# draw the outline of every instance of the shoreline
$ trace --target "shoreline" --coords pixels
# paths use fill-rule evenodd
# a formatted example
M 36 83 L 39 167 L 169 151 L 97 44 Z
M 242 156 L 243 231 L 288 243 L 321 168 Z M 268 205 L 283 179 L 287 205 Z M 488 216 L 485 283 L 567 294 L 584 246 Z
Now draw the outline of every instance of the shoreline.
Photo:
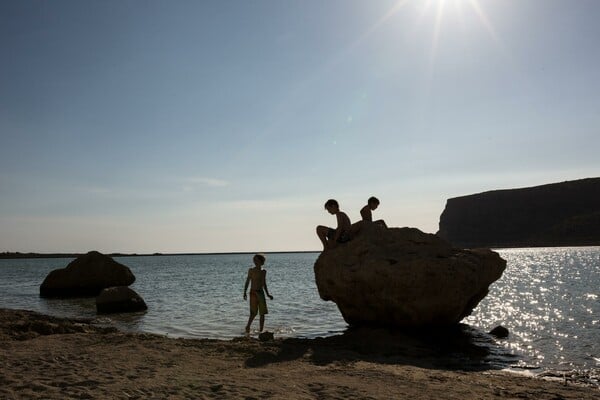
M 277 339 L 263 343 L 254 338 L 238 338 L 231 340 L 205 339 L 178 339 L 154 334 L 125 332 L 95 324 L 90 320 L 51 317 L 31 311 L 0 309 L 0 397 L 9 399 L 28 398 L 50 399 L 75 398 L 281 398 L 296 399 L 319 398 L 347 398 L 490 399 L 507 398 L 542 399 L 597 399 L 600 391 L 597 387 L 584 386 L 564 380 L 550 380 L 504 371 L 488 365 L 465 365 L 462 360 L 440 362 L 435 353 L 417 343 L 394 341 L 380 331 L 356 331 L 352 334 L 329 338 L 301 339 Z

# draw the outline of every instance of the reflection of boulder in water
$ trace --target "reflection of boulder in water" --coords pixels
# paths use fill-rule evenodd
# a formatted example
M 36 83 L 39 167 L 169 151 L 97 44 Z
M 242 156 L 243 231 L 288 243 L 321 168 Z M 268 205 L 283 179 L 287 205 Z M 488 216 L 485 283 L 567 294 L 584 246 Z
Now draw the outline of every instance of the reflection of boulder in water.
M 115 286 L 126 286 L 130 285 L 135 281 L 135 277 L 129 268 L 115 261 L 110 257 L 102 254 L 96 251 L 92 251 L 77 258 L 67 265 L 67 267 L 51 271 L 40 286 L 40 295 L 43 297 L 91 297 L 96 296 L 105 288 Z
M 316 281 L 321 299 L 335 301 L 346 322 L 352 325 L 413 326 L 456 324 L 471 312 L 487 294 L 489 285 L 500 277 L 507 263 L 496 253 L 487 249 L 467 250 L 456 249 L 436 235 L 426 234 L 415 228 L 384 228 L 374 224 L 361 224 L 360 229 L 353 240 L 322 253 L 317 260 L 314 267 Z

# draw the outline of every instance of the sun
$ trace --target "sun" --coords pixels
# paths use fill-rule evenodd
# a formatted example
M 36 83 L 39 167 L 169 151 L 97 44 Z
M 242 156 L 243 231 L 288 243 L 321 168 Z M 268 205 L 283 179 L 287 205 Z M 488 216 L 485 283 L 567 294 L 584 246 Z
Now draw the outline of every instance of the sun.
M 470 14 L 474 14 L 494 41 L 499 44 L 501 42 L 487 14 L 481 5 L 479 0 L 398 0 L 391 8 L 368 29 L 359 39 L 359 41 L 370 35 L 397 13 L 401 12 L 408 6 L 417 10 L 418 15 L 417 20 L 419 21 L 426 18 L 433 19 L 433 39 L 432 48 L 435 52 L 439 38 L 440 29 L 446 14 L 451 11 L 457 14 L 464 23 L 465 14 L 470 10 Z
M 439 34 L 440 27 L 447 13 L 453 11 L 459 15 L 462 20 L 464 20 L 464 14 L 468 11 L 475 15 L 491 36 L 495 42 L 499 40 L 495 30 L 487 14 L 481 5 L 479 0 L 399 0 L 392 9 L 396 12 L 403 6 L 411 3 L 420 8 L 420 18 L 432 13 L 434 17 L 434 33 Z
M 389 23 L 393 23 L 394 16 L 405 13 L 414 15 L 414 26 L 420 25 L 431 26 L 431 44 L 429 48 L 429 59 L 424 92 L 428 94 L 434 72 L 438 46 L 443 23 L 445 19 L 453 18 L 459 26 L 477 19 L 506 58 L 512 61 L 512 56 L 498 35 L 485 10 L 480 3 L 480 0 L 396 0 L 383 14 L 364 30 L 352 41 L 333 54 L 314 76 L 320 76 L 343 61 L 344 57 L 369 39 L 383 26 Z
M 497 33 L 486 11 L 479 0 L 398 0 L 353 43 L 349 48 L 354 47 L 369 37 L 383 25 L 391 22 L 397 14 L 415 14 L 414 26 L 431 27 L 431 42 L 428 53 L 428 60 L 423 86 L 423 102 L 427 102 L 429 98 L 435 71 L 437 54 L 442 30 L 445 20 L 452 21 L 452 25 L 460 28 L 464 28 L 474 22 L 478 22 L 487 33 L 491 40 L 510 63 L 514 64 L 511 54 Z
M 432 70 L 435 61 L 439 40 L 441 28 L 445 18 L 447 18 L 449 13 L 453 12 L 463 24 L 467 13 L 475 16 L 488 33 L 491 38 L 499 47 L 503 48 L 502 42 L 496 32 L 487 14 L 481 5 L 479 0 L 399 0 L 362 36 L 368 36 L 389 20 L 393 16 L 402 11 L 408 6 L 413 9 L 417 10 L 417 23 L 427 20 L 431 21 L 432 31 L 432 41 L 430 49 L 430 70 Z
M 422 2 L 422 15 L 427 14 L 429 10 L 433 10 L 434 18 L 432 41 L 430 55 L 430 70 L 432 70 L 435 62 L 436 54 L 439 41 L 440 31 L 446 12 L 452 8 L 457 13 L 464 24 L 465 12 L 470 10 L 476 17 L 488 33 L 497 46 L 503 49 L 504 47 L 494 27 L 490 21 L 490 19 L 478 0 L 426 0 Z

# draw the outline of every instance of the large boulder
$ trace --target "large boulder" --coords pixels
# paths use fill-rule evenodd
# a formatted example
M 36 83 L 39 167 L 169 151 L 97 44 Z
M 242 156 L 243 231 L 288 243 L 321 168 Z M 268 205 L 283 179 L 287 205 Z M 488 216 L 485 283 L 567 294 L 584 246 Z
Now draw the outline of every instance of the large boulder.
M 147 310 L 147 306 L 143 299 L 131 288 L 125 286 L 105 288 L 96 299 L 96 306 L 98 314 L 118 313 L 143 311 Z
M 344 319 L 351 325 L 369 325 L 407 327 L 456 324 L 471 312 L 487 294 L 489 285 L 500 278 L 507 263 L 496 253 L 487 249 L 464 250 L 456 249 L 436 235 L 424 233 L 415 228 L 385 228 L 373 223 L 361 224 L 353 240 L 322 252 L 314 266 L 316 282 L 322 300 L 330 300 L 336 303 Z
M 40 286 L 40 296 L 45 297 L 95 297 L 105 288 L 115 286 L 127 286 L 131 284 L 135 281 L 135 277 L 129 268 L 96 251 L 92 251 L 75 259 L 64 268 L 51 271 Z

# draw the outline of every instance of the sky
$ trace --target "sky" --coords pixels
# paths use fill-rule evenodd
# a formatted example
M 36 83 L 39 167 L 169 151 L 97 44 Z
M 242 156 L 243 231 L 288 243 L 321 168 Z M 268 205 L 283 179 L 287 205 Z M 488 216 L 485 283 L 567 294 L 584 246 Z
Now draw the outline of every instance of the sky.
M 315 225 L 335 226 L 335 219 L 322 208 L 326 200 L 334 197 L 353 222 L 359 219 L 360 209 L 373 194 L 382 202 L 373 217 L 385 219 L 389 226 L 412 226 L 434 234 L 447 199 L 461 195 L 600 176 L 600 23 L 600 2 L 593 0 L 462 0 L 150 1 L 44 1 L 0 1 L 0 251 L 41 252 L 110 252 L 143 253 L 292 251 L 321 249 Z

